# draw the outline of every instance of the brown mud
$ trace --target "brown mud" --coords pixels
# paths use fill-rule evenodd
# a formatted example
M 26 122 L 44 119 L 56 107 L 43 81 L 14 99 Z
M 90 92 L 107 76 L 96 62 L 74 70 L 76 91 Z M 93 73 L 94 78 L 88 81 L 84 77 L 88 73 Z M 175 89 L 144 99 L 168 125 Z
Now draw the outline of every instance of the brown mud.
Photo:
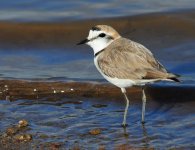
M 3 48 L 19 48 L 17 47 L 25 48 L 42 47 L 46 48 L 51 47 L 65 47 L 69 45 L 75 44 L 81 40 L 81 38 L 85 38 L 88 34 L 88 30 L 93 26 L 99 24 L 107 24 L 112 26 L 123 35 L 136 41 L 139 41 L 144 44 L 149 43 L 154 48 L 161 46 L 162 47 L 166 47 L 177 43 L 183 41 L 189 40 L 195 38 L 195 24 L 193 20 L 195 16 L 195 10 L 178 12 L 166 13 L 153 13 L 146 15 L 140 15 L 136 16 L 115 18 L 107 19 L 100 19 L 75 22 L 63 23 L 25 23 L 3 22 L 0 23 L 0 47 Z
M 35 81 L 15 80 L 0 80 L 0 99 L 12 100 L 23 99 L 28 99 L 45 98 L 49 96 L 53 96 L 56 97 L 60 96 L 71 97 L 86 97 L 97 98 L 106 97 L 110 98 L 114 97 L 117 98 L 122 97 L 121 90 L 113 85 L 107 83 L 89 82 L 47 82 Z M 189 101 L 195 99 L 194 87 L 172 86 L 154 86 L 150 85 L 145 87 L 147 97 L 151 99 L 155 99 L 167 101 L 175 101 L 173 100 L 181 101 L 185 101 L 187 95 Z M 128 94 L 138 100 L 140 99 L 141 91 L 141 87 L 132 87 L 127 89 Z
M 57 96 L 78 97 L 95 97 L 93 98 L 100 97 L 120 97 L 121 93 L 120 89 L 113 86 L 109 84 L 101 84 L 97 82 L 96 83 L 84 82 L 43 82 L 15 80 L 2 80 L 1 79 L 0 84 L 1 99 L 13 100 L 18 99 L 29 99 L 42 98 L 50 96 Z M 140 90 L 137 88 L 131 88 L 130 91 L 131 94 L 137 95 L 137 94 Z

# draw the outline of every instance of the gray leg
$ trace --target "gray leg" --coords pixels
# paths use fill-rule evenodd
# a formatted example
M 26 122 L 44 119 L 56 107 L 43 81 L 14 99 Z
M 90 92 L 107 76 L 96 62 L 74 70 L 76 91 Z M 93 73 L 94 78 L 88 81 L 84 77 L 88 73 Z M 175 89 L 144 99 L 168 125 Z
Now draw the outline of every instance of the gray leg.
M 127 126 L 126 121 L 127 114 L 129 105 L 129 100 L 126 94 L 126 92 L 125 88 L 121 88 L 121 90 L 124 95 L 126 101 L 126 105 L 124 115 L 122 126 L 125 127 Z
M 144 117 L 145 119 L 145 112 L 146 100 L 146 96 L 144 90 L 144 88 L 142 88 L 142 122 L 144 125 L 145 121 Z

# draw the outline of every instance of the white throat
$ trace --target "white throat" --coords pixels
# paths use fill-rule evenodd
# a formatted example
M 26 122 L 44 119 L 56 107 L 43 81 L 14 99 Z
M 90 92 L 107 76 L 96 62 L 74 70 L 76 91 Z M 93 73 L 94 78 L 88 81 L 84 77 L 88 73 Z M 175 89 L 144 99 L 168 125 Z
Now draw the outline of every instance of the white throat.
M 95 40 L 91 42 L 86 43 L 91 47 L 92 47 L 93 51 L 94 51 L 94 55 L 100 51 L 104 49 L 113 42 L 113 40 L 108 42 L 109 41 L 101 40 Z

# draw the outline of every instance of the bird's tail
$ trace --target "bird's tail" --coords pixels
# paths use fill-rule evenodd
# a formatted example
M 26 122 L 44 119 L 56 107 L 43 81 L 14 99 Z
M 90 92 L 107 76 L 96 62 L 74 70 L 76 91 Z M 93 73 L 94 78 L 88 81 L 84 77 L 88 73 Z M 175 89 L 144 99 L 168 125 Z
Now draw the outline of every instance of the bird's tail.
M 180 75 L 169 73 L 168 77 L 166 78 L 176 82 L 182 82 L 178 79 L 180 76 Z

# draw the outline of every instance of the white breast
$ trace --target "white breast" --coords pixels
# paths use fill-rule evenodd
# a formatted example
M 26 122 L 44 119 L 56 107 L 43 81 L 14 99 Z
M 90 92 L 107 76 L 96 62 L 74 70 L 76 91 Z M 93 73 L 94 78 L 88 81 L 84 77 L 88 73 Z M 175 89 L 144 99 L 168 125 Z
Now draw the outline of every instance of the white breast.
M 136 84 L 135 81 L 128 79 L 124 79 L 112 78 L 104 74 L 99 67 L 97 61 L 98 57 L 97 55 L 94 59 L 94 63 L 97 69 L 102 75 L 105 79 L 116 86 L 120 88 L 125 88 L 130 87 Z

